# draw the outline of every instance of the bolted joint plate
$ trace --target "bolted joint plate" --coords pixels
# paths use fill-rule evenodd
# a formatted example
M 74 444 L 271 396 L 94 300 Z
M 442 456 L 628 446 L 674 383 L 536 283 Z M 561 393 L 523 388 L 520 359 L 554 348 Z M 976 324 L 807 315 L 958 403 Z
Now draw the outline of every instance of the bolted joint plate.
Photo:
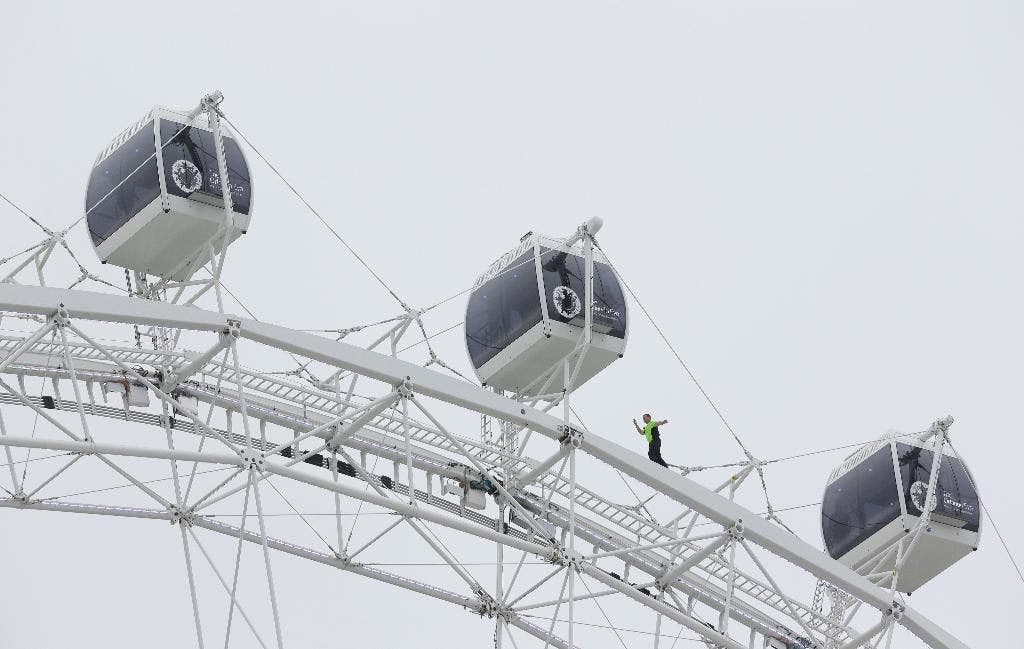
M 555 543 L 550 554 L 547 559 L 551 564 L 569 568 L 570 567 L 578 573 L 581 571 L 581 565 L 583 561 L 582 555 L 577 551 L 573 551 L 561 544 Z
M 396 390 L 401 398 L 406 399 L 411 399 L 415 398 L 414 387 L 410 377 L 407 376 L 405 380 L 400 383 L 396 386 Z
M 902 618 L 906 608 L 905 606 L 897 602 L 893 602 L 887 612 L 886 610 L 886 615 L 890 617 L 897 622 Z
M 188 527 L 192 526 L 194 524 L 196 516 L 194 512 L 190 510 L 182 510 L 175 505 L 170 505 L 169 510 L 171 517 L 169 522 L 173 525 L 182 525 Z
M 242 467 L 245 469 L 255 469 L 261 472 L 263 471 L 265 464 L 265 457 L 263 453 L 255 449 L 250 448 L 240 449 L 239 453 L 242 463 Z
M 475 611 L 482 617 L 493 618 L 499 613 L 499 604 L 495 601 L 493 597 L 481 589 L 475 589 L 474 592 L 478 600 L 478 605 Z
M 585 435 L 583 431 L 569 425 L 560 425 L 557 430 L 562 434 L 560 440 L 563 445 L 567 444 L 572 446 L 574 448 L 579 448 L 582 444 Z
M 51 317 L 53 324 L 59 328 L 65 328 L 71 323 L 70 315 L 64 304 L 60 303 L 55 313 Z

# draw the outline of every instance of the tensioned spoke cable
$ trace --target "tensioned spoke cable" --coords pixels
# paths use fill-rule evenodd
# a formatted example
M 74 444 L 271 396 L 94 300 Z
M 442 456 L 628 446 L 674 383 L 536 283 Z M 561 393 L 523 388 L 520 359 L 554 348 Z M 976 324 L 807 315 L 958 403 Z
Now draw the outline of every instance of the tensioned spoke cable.
M 810 503 L 774 509 L 775 513 L 794 511 L 804 509 L 811 507 L 816 507 L 822 505 L 821 501 Z M 694 528 L 707 526 L 710 525 L 721 525 L 716 521 L 709 520 L 704 522 L 693 524 Z M 767 515 L 768 511 L 757 512 L 757 515 L 762 516 Z
M 283 175 L 232 121 L 227 116 L 220 114 L 230 127 L 271 170 L 329 231 L 360 263 L 376 280 L 405 309 L 407 305 L 395 292 L 347 242 L 313 206 Z
M 73 455 L 74 453 L 66 452 L 68 453 L 62 453 L 46 456 L 23 460 L 15 461 L 10 463 L 0 464 L 0 468 L 5 468 L 9 466 L 15 466 L 30 462 L 36 462 L 44 460 L 51 459 Z
M 0 265 L 7 263 L 43 246 L 50 240 L 45 238 L 44 240 L 23 250 L 12 254 L 6 257 L 0 258 Z
M 697 388 L 707 402 L 757 471 L 767 507 L 769 520 L 773 520 L 784 528 L 791 532 L 793 531 L 775 515 L 763 472 L 763 466 L 753 464 L 754 457 L 733 428 L 712 398 L 683 359 L 651 314 L 621 273 L 614 265 L 594 238 L 590 237 L 594 246 L 603 253 L 609 267 L 627 290 L 662 340 L 672 353 L 686 374 Z
M 397 567 L 405 566 L 414 567 L 450 567 L 450 564 L 443 562 L 393 562 L 389 563 L 375 562 L 359 564 L 365 566 L 373 566 L 384 567 L 388 566 Z M 457 561 L 456 564 L 463 567 L 484 566 L 495 566 L 499 565 L 506 566 L 518 565 L 516 562 L 504 562 L 500 564 L 496 562 L 461 562 Z M 528 562 L 524 565 L 551 565 L 547 562 Z
M 675 356 L 684 370 L 699 390 L 738 444 L 750 458 L 749 452 L 732 427 L 714 402 L 680 356 L 659 326 L 628 284 L 623 280 L 623 284 L 640 307 L 649 321 Z M 272 169 L 291 190 L 313 213 L 323 224 L 356 258 L 394 298 L 404 305 L 402 301 L 397 295 L 369 265 L 349 245 L 319 213 L 299 193 L 277 170 L 258 150 L 235 128 L 236 131 L 268 166 Z M 986 514 L 997 533 L 1010 560 L 1020 577 L 1022 582 L 1024 582 L 1024 575 L 1021 571 L 1005 540 L 997 527 L 989 511 L 984 502 L 981 502 L 979 496 L 979 501 Z M 267 482 L 277 492 L 293 511 L 295 515 L 300 517 L 303 521 L 327 546 L 333 550 L 330 544 L 316 530 L 310 523 L 303 514 L 299 512 L 291 502 L 268 480 Z M 768 461 L 762 464 L 786 461 L 852 447 L 856 444 L 809 452 L 784 458 L 780 458 Z M 451 331 L 462 324 L 460 321 L 443 330 L 428 336 L 424 330 L 424 340 L 404 348 L 403 351 L 412 347 L 423 344 L 429 345 L 429 340 L 435 337 Z M 619 634 L 619 629 L 613 625 L 601 606 L 599 602 L 598 606 L 608 622 L 607 626 L 576 621 L 575 623 L 587 626 L 601 627 L 612 629 L 622 643 L 622 638 Z M 130 482 L 129 484 L 73 494 L 48 498 L 44 500 L 51 500 L 87 494 L 133 486 Z M 396 566 L 404 565 L 409 566 L 423 566 L 432 565 L 443 566 L 449 564 L 439 563 L 404 563 L 385 564 L 366 564 L 385 566 L 389 565 Z M 11 202 L 7 197 L 0 194 L 0 198 L 2 198 L 28 217 L 31 221 L 41 228 L 46 228 L 35 219 L 30 216 Z M 431 310 L 472 290 L 471 288 L 465 290 L 430 307 Z M 623 482 L 640 503 L 640 498 L 626 480 L 622 473 L 616 470 Z M 252 313 L 229 289 L 228 292 L 250 316 L 256 319 Z M 493 562 L 469 563 L 455 562 L 460 566 L 483 565 L 498 565 Z M 25 460 L 24 464 L 31 462 L 71 454 L 65 453 L 45 457 Z M 425 524 L 424 527 L 439 544 L 447 549 L 435 533 L 428 527 Z M 813 506 L 821 503 L 812 503 L 810 504 L 797 506 L 774 511 L 784 511 Z M 167 481 L 175 478 L 164 478 L 155 480 L 145 481 L 141 484 L 149 484 Z M 201 474 L 228 470 L 232 467 L 227 467 L 214 470 L 198 472 Z M 648 635 L 656 635 L 649 632 L 622 629 L 625 631 L 636 633 L 644 633 Z M 365 515 L 378 514 L 384 514 L 384 512 L 366 512 Z M 72 258 L 77 262 L 79 261 L 71 251 L 67 249 Z M 532 563 L 529 565 L 545 565 L 542 563 Z M 290 516 L 293 514 L 277 514 L 281 516 Z M 36 422 L 38 423 L 39 414 L 36 412 Z M 584 585 L 588 591 L 591 591 L 584 581 Z M 33 427 L 33 437 L 35 434 L 35 424 Z M 555 618 L 550 618 L 554 621 L 561 622 Z M 359 511 L 355 515 L 358 520 Z M 349 537 L 351 538 L 352 530 L 350 530 Z M 691 639 L 694 641 L 701 641 L 698 639 Z M 376 459 L 374 465 L 374 470 L 376 467 Z M 324 514 L 332 516 L 337 514 Z M 321 514 L 308 514 L 310 516 Z M 227 122 L 234 128 L 230 121 Z M 618 275 L 618 270 L 613 268 Z M 523 616 L 526 617 L 538 617 L 536 616 Z M 72 227 L 79 222 L 77 220 Z M 579 418 L 574 409 L 573 412 Z M 765 487 L 766 495 L 767 497 L 767 490 Z M 687 638 L 683 640 L 691 640 Z M 621 275 L 618 276 L 622 279 Z
M 1009 547 L 984 501 L 983 501 L 970 473 L 965 470 L 981 506 L 998 537 L 1009 559 L 1022 583 L 1024 583 L 1024 574 Z M 965 463 L 951 441 L 947 440 L 962 466 L 967 467 Z
M 151 154 L 119 183 L 91 206 L 87 207 L 86 212 L 63 231 L 67 232 L 74 227 L 99 205 L 110 196 L 136 173 L 163 151 L 166 147 L 175 142 L 176 138 L 185 131 L 193 127 L 196 120 L 203 113 L 199 113 L 186 124 L 182 124 L 180 129 L 179 129 L 161 145 L 160 149 Z
M 731 425 L 700 382 L 691 370 L 648 310 L 619 271 L 605 254 L 606 259 L 608 264 L 638 305 L 659 336 L 675 357 L 680 365 L 726 428 L 745 454 L 750 455 L 748 450 Z M 595 247 L 603 253 L 603 249 L 593 240 Z
M 275 517 L 289 517 L 304 516 L 308 517 L 321 516 L 328 516 L 332 517 L 338 514 L 334 512 L 324 513 L 311 513 L 305 512 L 301 513 L 293 512 L 281 512 L 279 513 L 265 513 L 264 518 Z M 383 511 L 381 512 L 362 512 L 361 516 L 403 516 L 393 511 Z M 224 518 L 241 517 L 241 514 L 225 513 L 217 513 L 215 514 L 202 514 L 206 518 Z M 356 516 L 356 512 L 348 512 L 340 514 L 343 516 Z
M 238 305 L 250 316 L 253 320 L 260 321 L 248 307 L 226 286 L 222 280 L 221 283 L 221 287 L 227 292 L 229 296 L 233 298 Z
M 822 454 L 853 448 L 861 447 L 877 440 L 865 440 L 865 441 L 838 446 L 814 450 L 806 452 L 763 461 L 764 465 L 789 461 Z M 913 433 L 909 433 L 894 435 L 893 439 L 920 435 L 920 431 Z M 723 467 L 729 465 L 719 465 Z M 710 468 L 718 468 L 716 467 L 707 467 Z
M 478 287 L 474 284 L 446 297 L 419 311 L 421 316 L 441 306 L 473 291 Z M 488 278 L 493 279 L 514 271 L 526 265 L 534 264 L 535 260 L 531 257 L 530 259 L 508 267 Z M 427 337 L 433 338 L 454 328 L 464 323 L 462 319 L 441 331 Z M 304 329 L 304 331 L 331 333 L 338 330 L 326 329 Z M 424 344 L 423 340 L 398 351 L 404 351 L 411 347 Z M 569 239 L 562 239 L 562 245 Z
M 115 290 L 128 292 L 124 288 L 120 287 L 89 272 L 64 239 L 64 235 L 84 219 L 94 207 L 87 209 L 85 213 L 74 222 L 63 230 L 55 233 L 44 226 L 35 218 L 5 195 L 0 192 L 0 198 L 6 202 L 40 228 L 48 235 L 47 239 L 7 258 L 0 259 L 0 265 L 22 255 L 45 246 L 53 242 L 58 242 L 76 265 L 81 275 L 68 289 L 88 279 L 115 289 Z M 108 196 L 130 178 L 138 168 L 107 194 Z
M 428 341 L 459 327 L 464 325 L 463 320 L 460 320 L 439 331 L 429 335 L 424 339 L 399 349 L 398 352 L 403 352 L 421 345 L 427 343 Z
M 189 501 L 194 482 L 195 475 L 199 465 L 199 461 L 194 461 L 193 465 L 190 473 L 184 498 L 185 502 Z M 210 427 L 215 406 L 211 401 L 207 415 L 205 425 Z M 202 452 L 208 437 L 209 436 L 203 435 L 200 440 L 198 448 L 198 452 Z M 215 390 L 219 393 L 222 384 L 223 374 L 218 374 Z M 226 366 L 229 350 L 227 347 L 222 354 L 221 365 Z M 197 408 L 197 415 L 199 413 Z
M 455 566 L 464 567 L 470 564 L 461 562 L 457 557 L 428 524 L 424 521 L 419 522 L 423 528 L 449 556 Z M 445 558 L 443 554 L 441 558 Z M 497 565 L 492 563 L 491 565 Z
M 316 529 L 295 507 L 273 483 L 270 479 L 264 480 L 264 482 L 270 486 L 295 513 L 316 536 L 330 549 L 332 553 L 337 553 L 335 549 Z
M 255 320 L 259 321 L 259 318 L 254 314 L 222 281 L 221 285 L 231 298 L 236 301 L 243 310 L 245 310 L 248 315 Z M 346 539 L 346 547 L 351 539 L 355 526 L 358 521 L 364 503 L 360 502 L 357 512 L 350 528 L 348 536 Z M 308 521 L 303 518 L 303 520 L 318 537 L 330 548 L 334 551 L 333 547 L 322 537 Z M 376 470 L 377 464 L 380 458 L 379 456 L 375 458 L 371 473 Z M 293 354 L 289 353 L 289 354 L 296 363 L 302 366 L 299 360 Z M 285 500 L 297 515 L 298 511 L 285 498 Z M 420 342 L 426 342 L 427 337 L 424 331 L 424 340 Z M 368 483 L 364 488 L 364 491 L 370 487 Z M 436 540 L 436 535 L 435 536 L 431 530 L 430 534 L 434 535 Z M 272 485 L 271 486 L 277 491 L 276 487 Z M 303 516 L 299 513 L 300 518 Z M 440 544 L 440 539 L 437 540 Z M 281 498 L 284 498 L 283 494 Z
M 39 502 L 64 499 L 78 496 L 104 492 L 137 486 L 135 483 L 126 483 L 124 484 L 73 493 L 39 499 Z M 199 475 L 226 471 L 237 468 L 233 466 L 196 472 L 196 475 Z M 141 481 L 138 483 L 145 485 L 158 483 L 172 481 L 172 477 Z
M 40 222 L 2 193 L 0 193 L 0 198 L 24 216 L 43 231 L 46 234 L 52 236 L 53 232 L 47 228 Z
M 646 307 L 642 304 L 634 291 L 619 274 L 620 279 L 622 279 L 623 284 L 640 307 L 651 324 L 656 330 L 682 367 L 735 440 L 747 455 L 750 456 L 749 452 L 735 431 L 706 391 L 691 371 L 668 339 L 663 330 L 659 327 Z M 324 224 L 352 253 L 367 269 L 391 294 L 397 301 L 402 302 L 398 297 L 383 281 L 365 262 L 334 230 L 323 218 L 320 214 L 316 212 L 283 177 L 281 178 Z M 984 502 L 979 497 L 979 501 L 986 515 L 993 526 L 1002 544 L 1007 555 L 1021 580 L 1024 584 L 1024 577 L 1018 564 L 1003 536 L 997 526 L 992 516 Z M 851 444 L 840 446 L 803 453 L 786 457 L 773 459 L 762 463 L 766 464 L 787 461 L 859 446 L 861 444 Z M 295 507 L 273 484 L 268 481 L 271 485 L 294 512 L 294 515 L 299 516 L 303 521 L 325 544 L 325 545 L 333 550 L 333 547 L 324 538 Z M 425 343 L 429 345 L 429 340 L 435 337 L 448 332 L 460 326 L 463 322 L 458 322 L 442 330 L 428 336 L 424 330 L 424 339 L 421 341 L 403 348 L 403 350 L 420 345 Z M 51 500 L 81 495 L 125 487 L 134 486 L 131 484 L 125 484 L 125 485 L 67 495 L 48 498 L 44 500 Z M 441 563 L 399 563 L 387 564 L 382 563 L 378 564 L 366 564 L 385 566 L 389 565 L 396 566 L 431 566 L 435 565 L 439 566 L 450 565 Z M 16 208 L 41 228 L 44 226 L 15 205 L 5 196 L 0 193 L 0 197 Z M 494 562 L 464 563 L 456 561 L 457 565 L 461 566 L 484 565 L 498 565 Z M 228 292 L 250 316 L 256 319 L 252 313 L 229 289 Z M 776 510 L 778 512 L 797 509 L 814 506 L 821 503 L 812 503 L 808 504 Z M 468 289 L 436 304 L 430 308 L 434 308 L 442 304 L 468 292 L 473 289 Z M 639 497 L 620 472 L 617 471 L 624 483 L 637 499 L 640 502 Z M 69 454 L 65 453 L 46 457 L 24 460 L 25 465 L 29 462 L 42 460 Z M 613 625 L 605 613 L 605 618 L 610 624 L 606 627 L 615 631 L 621 643 L 622 639 L 619 635 L 617 627 Z M 447 549 L 435 533 L 428 527 L 424 526 L 434 539 L 443 547 Z M 170 480 L 174 478 L 164 478 L 162 479 L 145 481 L 141 484 L 148 484 Z M 228 470 L 227 468 L 208 470 L 199 473 L 209 473 Z M 595 625 L 582 622 L 575 622 L 578 624 L 592 626 L 603 626 L 601 625 Z M 68 248 L 68 252 L 77 263 L 78 261 L 72 252 Z M 260 155 L 261 159 L 274 169 L 267 160 Z M 631 631 L 638 633 L 648 633 L 648 635 L 655 635 L 648 632 L 636 631 Z M 282 516 L 289 516 L 292 514 L 278 514 Z M 573 409 L 573 413 L 579 418 L 578 414 Z M 618 270 L 612 267 L 616 274 L 618 274 Z M 35 434 L 35 425 L 33 428 L 33 437 Z M 543 565 L 542 563 L 532 564 L 529 565 Z M 36 415 L 36 422 L 38 422 L 38 412 Z M 359 512 L 354 515 L 358 518 Z M 308 514 L 311 516 L 320 514 Z M 600 610 L 604 615 L 604 609 Z M 731 465 L 720 465 L 723 467 Z M 587 587 L 585 581 L 583 586 Z M 599 602 L 597 607 L 601 608 Z M 373 467 L 376 468 L 376 461 Z M 523 616 L 526 617 L 535 617 L 533 616 Z M 371 515 L 368 511 L 366 514 Z M 22 462 L 12 463 L 17 464 Z M 276 169 L 273 170 L 277 173 Z
M 473 291 L 477 286 L 474 284 L 446 297 L 419 311 L 421 316 L 455 299 Z M 407 350 L 425 343 L 429 344 L 428 341 L 463 324 L 463 320 L 460 320 L 440 331 L 430 335 L 425 339 L 398 350 L 400 352 Z M 492 279 L 506 274 L 524 266 L 536 263 L 532 256 L 530 259 L 508 267 L 490 277 Z M 306 331 L 330 333 L 336 332 L 338 330 L 324 329 L 307 329 Z M 563 246 L 568 238 L 562 241 Z M 387 320 L 380 323 L 391 321 Z
M 60 232 L 63 234 L 68 232 L 85 219 L 89 213 L 105 200 L 122 185 L 166 147 L 173 142 L 178 135 L 188 128 L 191 128 L 195 118 L 183 126 L 156 151 L 149 156 L 119 183 L 91 206 L 88 206 L 84 213 Z M 0 198 L 27 218 L 49 236 L 53 236 L 54 232 L 45 226 L 2 193 L 0 193 Z
M 441 300 L 422 310 L 421 313 L 426 313 L 466 294 L 471 292 L 477 288 L 477 284 L 473 284 Z M 488 277 L 489 281 L 506 274 L 524 266 L 535 264 L 535 258 L 531 255 L 529 259 L 508 267 L 493 275 Z M 571 235 L 561 240 L 561 243 L 552 250 L 563 248 L 568 240 L 575 235 Z
M 593 592 L 589 587 L 582 575 L 580 577 L 580 581 L 591 597 L 593 602 L 598 608 L 605 620 L 613 631 L 624 649 L 629 649 L 619 632 L 619 630 L 612 622 L 598 599 L 593 597 Z M 575 620 L 573 620 L 573 624 L 576 624 Z
M 429 340 L 449 331 L 463 323 L 459 322 L 439 332 L 428 335 L 420 322 L 419 328 L 423 333 L 423 339 L 413 344 L 407 346 L 396 351 L 403 352 L 422 344 L 430 345 Z M 259 321 L 258 317 L 221 281 L 221 286 L 230 297 L 253 319 Z M 393 322 L 400 318 L 395 317 L 352 328 L 350 331 L 356 331 L 375 326 Z M 461 378 L 471 383 L 474 383 L 458 372 L 449 367 L 434 356 L 434 362 L 453 372 Z M 308 372 L 307 367 L 309 362 L 302 364 L 294 354 L 288 354 L 300 369 Z M 303 330 L 310 332 L 334 332 L 338 330 Z M 281 374 L 294 374 L 295 370 Z
M 778 463 L 791 461 L 804 458 L 848 449 L 861 447 L 879 440 L 875 439 L 814 450 L 787 456 L 760 461 L 762 465 L 768 465 Z M 748 465 L 748 462 L 737 462 L 695 467 L 690 467 L 690 472 L 695 472 L 705 470 L 723 468 L 728 468 Z M 921 431 L 916 432 L 893 435 L 891 439 L 898 439 L 906 437 L 912 437 L 921 435 Z
M 345 334 L 354 333 L 372 327 L 394 322 L 401 320 L 404 316 L 396 316 L 385 319 L 365 324 L 342 329 L 299 329 L 299 331 L 314 333 L 326 333 Z
M 574 624 L 593 628 L 606 629 L 618 632 L 629 633 L 654 637 L 659 634 L 648 631 L 637 629 L 616 627 L 598 623 L 584 622 L 576 620 Z M 531 614 L 519 614 L 520 617 L 529 618 L 546 621 L 553 621 L 554 617 Z M 705 639 L 676 636 L 677 639 L 689 642 L 705 643 Z M 567 619 L 558 618 L 556 621 L 560 623 L 568 623 Z M 674 636 L 666 634 L 660 634 L 661 638 L 670 638 Z M 687 627 L 682 627 L 683 631 Z
M 55 329 L 51 334 L 49 346 L 49 350 L 46 357 L 46 365 L 48 365 L 56 348 L 55 344 L 56 334 Z M 27 454 L 26 461 L 24 464 L 21 479 L 21 485 L 24 486 L 33 449 L 29 448 Z M 34 417 L 31 438 L 34 439 L 36 435 L 40 414 L 37 409 Z M 40 398 L 42 397 L 45 390 L 45 379 L 41 379 Z
M 640 497 L 626 479 L 622 472 L 617 469 L 614 469 L 620 479 L 623 483 L 636 499 L 638 508 L 643 507 L 646 511 L 645 503 L 651 499 L 649 497 L 646 501 L 640 498 Z M 574 407 L 570 404 L 569 408 L 572 413 L 583 426 L 585 429 L 589 430 L 589 428 L 582 420 L 582 419 Z
M 220 281 L 220 285 L 229 296 L 254 320 L 258 322 L 261 321 L 224 283 L 221 279 Z M 290 352 L 287 353 L 300 368 L 304 368 L 309 365 L 308 361 L 304 366 L 297 356 Z
M 355 517 L 350 526 L 348 534 L 345 540 L 345 544 L 346 548 L 349 547 L 355 528 L 362 513 L 362 511 L 365 501 L 360 500 Z M 375 456 L 373 465 L 368 473 L 368 474 L 373 475 L 376 470 L 380 457 L 379 455 Z M 365 492 L 369 490 L 370 486 L 369 481 L 363 486 L 363 491 Z

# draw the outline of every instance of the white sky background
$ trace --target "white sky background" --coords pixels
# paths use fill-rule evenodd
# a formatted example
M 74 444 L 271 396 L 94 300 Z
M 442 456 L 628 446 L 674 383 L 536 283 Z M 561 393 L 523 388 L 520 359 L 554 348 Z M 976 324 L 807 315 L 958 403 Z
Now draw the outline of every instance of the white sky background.
M 1011 550 L 1024 559 L 1024 524 L 1013 478 L 1019 472 L 1024 314 L 1020 248 L 1024 137 L 1022 75 L 1024 8 L 1014 2 L 666 3 L 358 3 L 311 5 L 294 2 L 276 13 L 255 4 L 6 3 L 0 7 L 1 155 L 0 190 L 50 226 L 60 227 L 81 215 L 86 176 L 98 150 L 155 104 L 186 109 L 212 88 L 225 92 L 224 110 L 404 299 L 421 307 L 460 290 L 528 230 L 563 236 L 593 214 L 606 219 L 600 242 L 754 453 L 766 459 L 871 439 L 891 428 L 912 432 L 949 413 L 957 418 L 951 436 L 971 468 Z M 178 543 L 158 524 L 0 511 L 0 647 L 123 646 L 180 647 L 194 641 Z M 225 281 L 261 319 L 296 327 L 345 327 L 395 315 L 392 301 L 252 155 L 255 202 L 251 231 L 231 249 Z M 469 615 L 359 578 L 281 560 L 280 588 L 287 593 L 285 624 L 294 646 L 440 646 L 489 646 L 492 628 Z M 634 304 L 627 356 L 579 391 L 579 413 L 597 433 L 644 452 L 628 420 L 648 410 L 672 421 L 663 430 L 668 461 L 706 465 L 739 459 L 736 447 Z M 980 549 L 910 598 L 910 604 L 974 647 L 1009 647 L 1024 589 L 988 524 Z M 771 467 L 768 485 L 778 508 L 815 503 L 839 453 Z M 0 204 L 0 257 L 39 239 L 12 209 Z M 784 514 L 805 540 L 819 546 L 816 507 Z M 469 368 L 459 332 L 438 339 L 440 355 L 461 369 Z M 461 320 L 464 298 L 430 316 L 432 332 Z M 70 240 L 85 262 L 98 269 L 83 227 Z

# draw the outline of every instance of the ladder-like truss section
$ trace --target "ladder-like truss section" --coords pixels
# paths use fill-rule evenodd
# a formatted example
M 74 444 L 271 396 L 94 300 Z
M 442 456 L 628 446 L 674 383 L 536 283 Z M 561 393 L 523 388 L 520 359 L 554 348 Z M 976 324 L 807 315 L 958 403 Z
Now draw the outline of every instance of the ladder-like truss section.
M 11 448 L 47 449 L 68 454 L 69 464 L 31 490 L 13 472 L 0 507 L 169 520 L 180 530 L 190 575 L 198 556 L 208 560 L 237 607 L 232 589 L 207 552 L 199 531 L 262 546 L 270 576 L 272 549 L 463 607 L 496 621 L 496 639 L 510 628 L 554 647 L 576 647 L 574 611 L 583 604 L 612 599 L 656 613 L 656 636 L 669 621 L 713 646 L 746 649 L 765 646 L 839 648 L 880 647 L 900 624 L 934 649 L 965 649 L 964 645 L 918 613 L 895 603 L 894 593 L 845 568 L 789 533 L 719 494 L 551 414 L 399 358 L 309 334 L 184 306 L 92 293 L 0 284 L 0 311 L 38 319 L 33 334 L 0 336 L 0 415 L 23 407 L 49 424 L 49 434 L 31 436 L 3 427 L 0 442 L 12 467 Z M 276 483 L 327 495 L 336 502 L 337 536 L 326 551 L 266 530 L 259 488 Z M 41 497 L 42 489 L 83 457 L 107 466 L 135 487 L 121 504 L 100 504 Z M 359 560 L 398 528 L 451 567 L 442 584 L 406 577 Z M 511 581 L 499 569 L 494 590 L 481 585 L 434 530 L 462 539 L 520 551 L 523 555 Z M 584 460 L 652 490 L 672 503 L 671 524 L 657 521 L 641 506 L 626 504 L 605 485 L 587 487 L 578 479 L 576 464 Z M 239 361 L 241 342 L 318 364 L 331 379 L 306 381 L 257 371 Z M 141 325 L 161 331 L 161 340 L 188 335 L 190 343 L 204 341 L 206 351 L 148 350 L 99 342 L 107 323 Z M 343 534 L 342 498 L 395 514 L 394 523 L 359 547 Z M 212 514 L 215 503 L 248 502 L 254 494 L 260 529 L 231 525 Z M 164 495 L 127 467 L 126 460 L 151 460 L 171 469 L 174 495 Z M 131 437 L 108 441 L 99 422 L 118 420 L 132 427 Z M 481 416 L 501 428 L 502 443 L 486 443 L 478 438 Z M 220 467 L 217 480 L 192 491 L 197 466 Z M 528 556 L 551 567 L 541 578 L 520 573 Z M 822 612 L 822 591 L 844 597 L 842 611 Z M 270 594 L 278 643 L 282 629 L 271 578 Z M 43 378 L 50 394 L 30 394 L 29 379 Z M 519 429 L 529 433 L 516 448 L 507 435 Z M 539 625 L 535 614 L 555 611 Z M 193 587 L 193 599 L 199 632 L 199 607 Z M 238 605 L 254 635 L 259 632 Z M 807 603 L 819 583 L 817 602 Z M 470 496 L 485 495 L 482 507 Z M 390 473 L 376 472 L 381 461 Z

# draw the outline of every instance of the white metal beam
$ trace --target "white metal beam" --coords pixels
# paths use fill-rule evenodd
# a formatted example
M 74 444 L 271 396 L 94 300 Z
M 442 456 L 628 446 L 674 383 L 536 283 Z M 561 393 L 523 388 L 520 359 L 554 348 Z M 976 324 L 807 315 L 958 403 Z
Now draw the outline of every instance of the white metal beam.
M 786 531 L 733 502 L 621 446 L 588 432 L 579 449 L 727 528 L 743 520 L 747 539 L 819 578 L 827 580 L 882 612 L 892 603 L 887 592 Z M 241 337 L 393 385 L 411 379 L 418 393 L 529 428 L 556 441 L 561 438 L 561 420 L 469 383 L 402 360 L 310 334 L 275 325 L 238 318 Z M 225 315 L 189 307 L 90 292 L 6 284 L 0 285 L 0 311 L 49 316 L 63 303 L 77 320 L 113 321 L 203 331 L 222 331 L 228 324 Z M 906 610 L 900 623 L 934 649 L 968 649 L 965 644 L 911 608 Z

